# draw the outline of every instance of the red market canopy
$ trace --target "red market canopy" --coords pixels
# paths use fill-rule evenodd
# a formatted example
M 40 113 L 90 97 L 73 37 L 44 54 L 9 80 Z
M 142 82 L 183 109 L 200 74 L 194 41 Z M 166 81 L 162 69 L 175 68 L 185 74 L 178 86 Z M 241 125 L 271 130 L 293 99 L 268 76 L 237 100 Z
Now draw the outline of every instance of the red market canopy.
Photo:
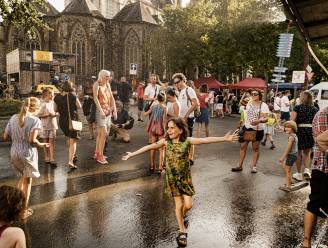
M 246 89 L 257 88 L 262 89 L 266 88 L 266 85 L 264 80 L 260 78 L 247 78 L 235 84 L 229 85 L 229 88 L 232 89 Z
M 197 88 L 201 87 L 201 85 L 205 84 L 207 85 L 209 89 L 218 89 L 227 87 L 225 85 L 221 83 L 213 77 L 202 77 L 194 81 L 195 87 Z

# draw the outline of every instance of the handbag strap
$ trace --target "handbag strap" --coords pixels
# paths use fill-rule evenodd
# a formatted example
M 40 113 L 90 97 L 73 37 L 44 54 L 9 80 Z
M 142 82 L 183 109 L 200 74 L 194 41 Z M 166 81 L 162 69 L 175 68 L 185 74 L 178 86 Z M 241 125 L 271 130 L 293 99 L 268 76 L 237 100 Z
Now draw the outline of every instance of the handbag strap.
M 68 112 L 69 122 L 71 122 L 70 108 L 69 99 L 68 95 L 70 94 L 68 92 L 66 96 L 68 97 L 66 97 L 67 99 L 67 108 Z
M 261 100 L 259 111 L 259 120 L 261 116 L 261 107 L 263 102 Z M 257 125 L 257 130 L 255 131 L 258 131 L 258 127 L 260 123 Z

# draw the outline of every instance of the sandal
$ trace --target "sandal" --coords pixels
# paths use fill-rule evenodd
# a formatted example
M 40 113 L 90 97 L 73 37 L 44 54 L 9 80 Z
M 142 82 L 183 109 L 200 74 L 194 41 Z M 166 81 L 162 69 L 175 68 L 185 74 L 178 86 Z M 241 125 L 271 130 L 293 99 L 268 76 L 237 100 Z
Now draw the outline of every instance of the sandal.
M 283 185 L 278 188 L 281 190 L 282 190 L 286 192 L 291 192 L 291 187 L 286 186 L 286 184 Z
M 240 166 L 236 167 L 234 167 L 230 170 L 233 172 L 238 172 L 243 170 L 244 169 Z
M 176 239 L 177 243 L 179 247 L 186 247 L 187 245 L 187 233 L 179 232 L 179 234 Z
M 189 223 L 189 218 L 188 220 L 186 216 L 184 220 L 184 225 L 186 229 L 188 228 L 190 221 Z
M 21 218 L 23 220 L 25 220 L 32 215 L 33 215 L 34 212 L 32 208 L 29 208 L 25 210 Z
M 77 169 L 77 166 L 73 164 L 71 164 L 69 163 L 68 165 L 70 169 Z
M 75 164 L 78 160 L 78 157 L 75 155 L 73 159 L 73 161 Z
M 57 168 L 57 163 L 54 161 L 50 161 L 49 164 L 51 167 L 52 168 L 54 169 Z
M 257 173 L 257 168 L 256 167 L 252 167 L 251 172 L 252 173 Z

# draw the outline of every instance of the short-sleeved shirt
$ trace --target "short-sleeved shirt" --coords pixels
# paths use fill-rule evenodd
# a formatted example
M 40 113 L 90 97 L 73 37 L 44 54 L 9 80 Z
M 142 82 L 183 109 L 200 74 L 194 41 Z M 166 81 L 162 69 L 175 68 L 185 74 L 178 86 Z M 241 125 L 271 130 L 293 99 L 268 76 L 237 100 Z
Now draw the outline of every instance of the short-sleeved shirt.
M 184 118 L 190 108 L 192 104 L 192 102 L 190 102 L 194 99 L 197 99 L 197 96 L 194 90 L 190 87 L 186 87 L 180 91 L 178 97 L 178 101 L 179 101 L 181 106 L 180 117 Z M 194 116 L 194 112 L 191 112 L 189 116 L 189 118 L 193 118 Z M 188 100 L 188 96 L 189 94 L 189 98 Z M 188 90 L 188 94 L 187 92 Z
M 319 111 L 315 116 L 313 120 L 312 127 L 314 137 L 315 137 L 324 132 L 328 130 L 328 107 L 325 107 L 325 108 Z M 328 173 L 327 153 L 320 151 L 317 141 L 315 144 L 313 151 L 312 169 L 315 170 L 319 170 L 325 173 Z
M 148 84 L 146 88 L 145 87 L 144 96 L 147 96 L 151 98 L 156 98 L 160 91 L 160 86 L 156 84 L 154 87 L 152 84 Z
M 281 111 L 284 112 L 289 112 L 290 110 L 289 102 L 289 98 L 287 96 L 283 96 L 281 99 Z
M 40 130 L 42 129 L 42 124 L 39 118 L 28 114 L 25 118 L 23 127 L 19 127 L 19 115 L 17 114 L 11 117 L 6 127 L 5 131 L 11 138 L 12 142 L 10 155 L 11 155 L 10 161 L 18 176 L 31 177 L 39 177 L 40 175 L 38 168 L 38 152 L 37 148 L 31 145 L 29 141 L 29 137 L 33 130 L 37 129 Z
M 144 93 L 144 89 L 143 85 L 139 85 L 137 88 L 137 95 L 138 99 L 143 98 Z
M 50 114 L 55 114 L 54 107 L 54 103 L 53 101 L 45 102 L 47 101 L 42 101 L 39 113 L 38 114 L 39 117 L 44 116 L 46 116 Z M 58 129 L 57 121 L 56 117 L 47 117 L 45 118 L 40 118 L 42 123 L 42 126 L 43 130 L 54 130 Z
M 119 100 L 124 103 L 129 102 L 132 89 L 130 85 L 126 82 L 124 82 L 119 85 L 118 90 Z
M 202 94 L 197 95 L 200 105 L 200 108 L 203 109 L 207 108 L 206 102 L 206 98 L 208 98 L 208 94 L 206 93 L 204 94 L 200 95 Z
M 281 109 L 281 98 L 277 96 L 277 97 L 274 98 L 274 110 L 276 111 L 280 111 Z
M 270 112 L 267 104 L 263 102 L 259 105 L 258 106 L 253 104 L 253 102 L 249 103 L 248 103 L 245 110 L 244 109 L 245 123 L 245 127 L 247 128 L 251 128 L 255 130 L 264 130 L 265 124 L 266 123 L 259 123 L 259 124 L 255 126 L 251 125 L 251 121 L 252 122 L 259 119 L 261 114 L 266 113 L 268 114 Z M 261 105 L 261 110 L 260 108 Z

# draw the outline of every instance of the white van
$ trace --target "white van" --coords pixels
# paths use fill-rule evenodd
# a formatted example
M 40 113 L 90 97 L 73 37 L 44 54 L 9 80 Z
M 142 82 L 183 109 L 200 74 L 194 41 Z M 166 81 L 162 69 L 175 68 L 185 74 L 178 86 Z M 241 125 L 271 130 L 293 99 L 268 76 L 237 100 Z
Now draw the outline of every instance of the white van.
M 314 95 L 314 100 L 317 100 L 319 105 L 320 109 L 324 108 L 328 106 L 328 82 L 322 82 L 314 86 L 310 89 L 312 91 Z

